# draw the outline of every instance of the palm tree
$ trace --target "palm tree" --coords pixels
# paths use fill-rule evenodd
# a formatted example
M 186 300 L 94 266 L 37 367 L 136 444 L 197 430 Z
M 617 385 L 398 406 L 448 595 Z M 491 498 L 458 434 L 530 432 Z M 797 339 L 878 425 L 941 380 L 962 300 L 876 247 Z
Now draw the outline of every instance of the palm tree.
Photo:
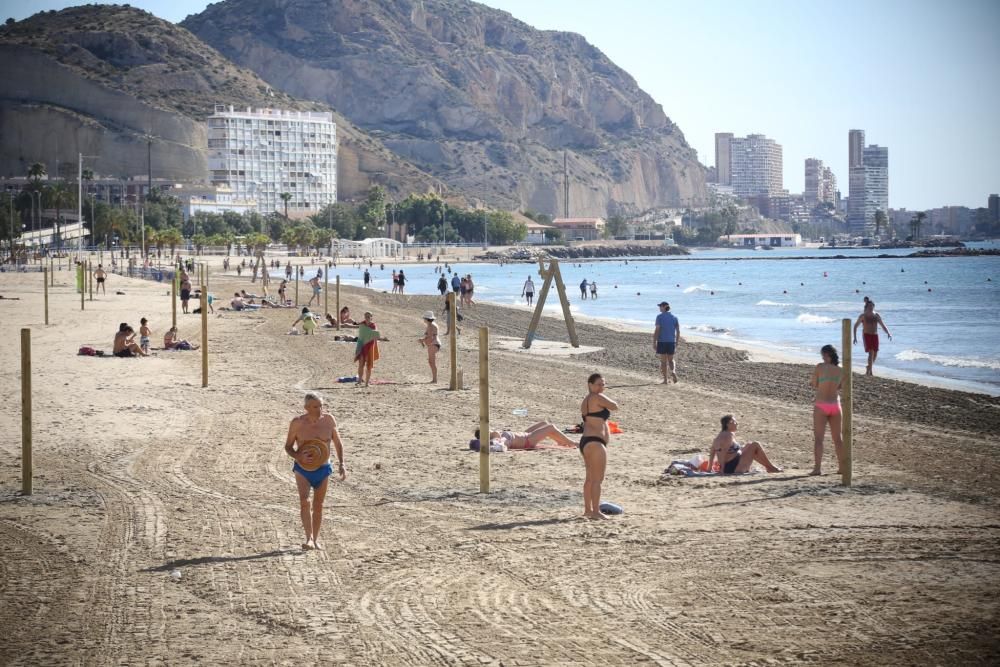
M 47 175 L 46 168 L 44 164 L 36 162 L 31 165 L 28 170 L 28 178 L 32 180 L 36 188 L 41 178 Z
M 887 217 L 885 213 L 881 210 L 877 210 L 874 215 L 875 227 L 875 236 L 876 240 L 881 239 L 881 231 L 882 227 L 886 225 L 887 221 Z
M 55 228 L 54 240 L 58 240 L 58 244 L 57 249 L 61 248 L 61 238 L 59 228 L 61 220 L 61 211 L 63 207 L 71 203 L 74 198 L 69 188 L 62 182 L 58 182 L 47 188 L 46 197 L 49 201 L 49 204 L 55 207 L 57 214 Z
M 170 248 L 170 256 L 175 258 L 177 245 L 183 242 L 183 238 L 180 230 L 173 228 L 168 228 L 159 231 L 157 238 L 159 248 L 167 244 Z
M 287 222 L 288 218 L 288 203 L 292 197 L 291 193 L 284 192 L 280 194 L 280 197 L 284 203 L 284 216 Z
M 926 212 L 919 212 L 910 220 L 911 237 L 913 241 L 917 241 L 919 239 L 921 230 L 923 223 L 927 216 Z

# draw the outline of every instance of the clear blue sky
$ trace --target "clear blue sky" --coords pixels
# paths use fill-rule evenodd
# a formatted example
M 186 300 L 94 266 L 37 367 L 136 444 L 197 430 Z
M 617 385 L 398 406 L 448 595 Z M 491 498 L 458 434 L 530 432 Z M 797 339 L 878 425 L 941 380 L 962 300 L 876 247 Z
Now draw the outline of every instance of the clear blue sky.
M 714 132 L 764 133 L 784 146 L 785 187 L 792 192 L 802 191 L 804 158 L 819 157 L 834 169 L 842 193 L 847 194 L 847 131 L 852 128 L 865 129 L 868 142 L 890 147 L 890 206 L 922 209 L 945 205 L 985 206 L 987 194 L 1000 192 L 1000 6 L 996 0 L 840 0 L 836 2 L 803 0 L 489 0 L 485 4 L 503 9 L 537 28 L 577 31 L 635 77 L 677 123 L 706 165 L 714 164 Z M 207 6 L 205 0 L 133 0 L 129 3 L 174 22 Z M 0 18 L 23 18 L 36 11 L 80 4 L 61 0 L 0 1 Z

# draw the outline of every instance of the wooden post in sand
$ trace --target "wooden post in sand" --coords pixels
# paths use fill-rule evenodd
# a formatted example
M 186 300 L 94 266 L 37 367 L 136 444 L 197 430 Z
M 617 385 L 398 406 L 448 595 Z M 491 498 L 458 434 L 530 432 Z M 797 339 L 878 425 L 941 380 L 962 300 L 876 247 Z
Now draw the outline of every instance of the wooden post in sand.
M 86 282 L 86 268 L 85 264 L 82 260 L 79 264 L 78 272 L 79 276 L 78 283 L 80 287 L 80 301 L 81 311 L 85 310 Z
M 850 318 L 844 318 L 842 322 L 843 378 L 841 387 L 842 399 L 842 438 L 844 453 L 844 460 L 842 464 L 842 484 L 847 487 L 852 486 L 853 446 L 853 407 L 852 384 L 852 337 L 851 322 Z
M 329 314 L 328 300 L 329 302 L 329 282 L 328 269 L 324 269 L 323 293 L 324 297 L 324 315 Z M 336 320 L 339 324 L 339 312 Z
M 44 295 L 44 321 L 47 326 L 49 323 L 49 299 L 48 295 L 49 281 L 49 276 L 51 275 L 51 271 L 49 268 L 45 268 L 43 277 Z
M 479 389 L 480 453 L 479 459 L 480 493 L 490 493 L 490 443 L 489 350 L 489 327 L 481 327 L 479 331 Z
M 336 320 L 336 327 L 338 330 L 341 328 L 340 315 L 339 316 L 341 307 L 340 304 L 340 278 L 339 273 L 336 277 L 336 304 L 335 302 L 336 310 L 335 316 Z
M 295 289 L 294 287 L 295 295 L 295 306 L 298 307 L 299 303 L 299 278 L 298 267 L 295 267 L 294 273 L 295 277 Z
M 22 495 L 32 495 L 32 400 L 31 391 L 31 359 L 30 328 L 21 328 L 21 392 L 22 432 Z
M 201 289 L 200 301 L 201 321 L 201 339 L 202 361 L 202 387 L 208 387 L 208 326 L 207 328 L 208 316 L 207 285 L 202 284 Z
M 92 264 L 91 260 L 87 260 L 87 281 L 89 293 L 89 300 L 93 302 L 93 293 L 94 281 Z
M 450 375 L 449 390 L 454 391 L 459 389 L 457 359 L 457 314 L 455 292 L 450 291 L 447 298 L 449 306 L 449 345 Z
M 50 258 L 49 271 L 49 282 L 50 286 L 54 286 L 54 276 L 55 264 L 54 259 Z
M 173 278 L 171 282 L 171 295 L 172 317 L 172 326 L 177 327 L 177 280 L 178 276 L 177 272 L 177 268 L 175 265 Z

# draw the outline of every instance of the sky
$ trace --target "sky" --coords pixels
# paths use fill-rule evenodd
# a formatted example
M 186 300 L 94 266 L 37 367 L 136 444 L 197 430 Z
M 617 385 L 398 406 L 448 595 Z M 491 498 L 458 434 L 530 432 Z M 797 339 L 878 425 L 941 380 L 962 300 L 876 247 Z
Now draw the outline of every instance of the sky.
M 805 157 L 820 158 L 833 169 L 844 197 L 848 194 L 847 139 L 849 129 L 865 129 L 867 143 L 890 148 L 890 207 L 918 210 L 947 205 L 986 206 L 988 194 L 1000 191 L 1000 1 L 993 0 L 684 0 L 486 0 L 484 4 L 502 9 L 536 28 L 578 32 L 634 77 L 676 123 L 705 165 L 714 165 L 714 133 L 763 133 L 783 146 L 784 186 L 793 194 L 803 191 Z M 175 23 L 205 7 L 206 0 L 132 0 L 128 3 Z M 35 12 L 83 3 L 58 0 L 0 0 L 0 19 L 21 19 Z

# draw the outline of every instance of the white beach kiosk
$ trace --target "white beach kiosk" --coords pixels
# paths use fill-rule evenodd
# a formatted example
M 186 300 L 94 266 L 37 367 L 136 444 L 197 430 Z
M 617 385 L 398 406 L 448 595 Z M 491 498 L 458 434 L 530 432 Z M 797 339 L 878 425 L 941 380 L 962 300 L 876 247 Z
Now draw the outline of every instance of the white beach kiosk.
M 403 244 L 399 241 L 387 238 L 371 238 L 358 241 L 336 240 L 332 243 L 334 254 L 340 257 L 371 258 L 398 257 L 402 256 L 402 248 Z

